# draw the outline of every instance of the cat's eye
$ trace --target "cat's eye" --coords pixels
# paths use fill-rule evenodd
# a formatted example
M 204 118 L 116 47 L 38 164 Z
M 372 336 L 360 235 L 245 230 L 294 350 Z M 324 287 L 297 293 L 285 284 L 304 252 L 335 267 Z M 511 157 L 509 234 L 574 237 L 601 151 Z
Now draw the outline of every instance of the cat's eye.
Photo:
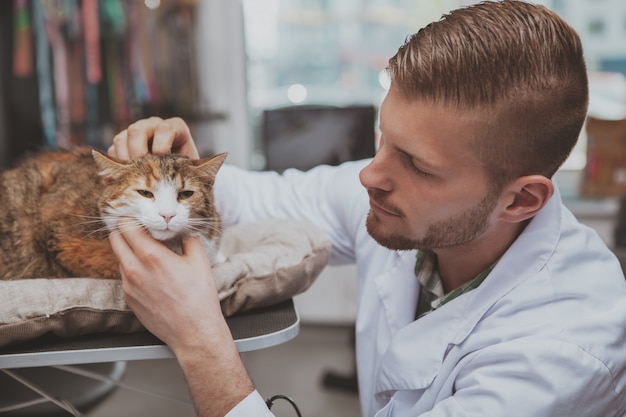
M 154 196 L 152 192 L 145 190 L 137 190 L 136 189 L 137 193 L 146 198 L 153 198 Z
M 179 192 L 178 197 L 179 200 L 184 200 L 190 198 L 194 193 L 195 192 L 188 190 L 183 191 Z

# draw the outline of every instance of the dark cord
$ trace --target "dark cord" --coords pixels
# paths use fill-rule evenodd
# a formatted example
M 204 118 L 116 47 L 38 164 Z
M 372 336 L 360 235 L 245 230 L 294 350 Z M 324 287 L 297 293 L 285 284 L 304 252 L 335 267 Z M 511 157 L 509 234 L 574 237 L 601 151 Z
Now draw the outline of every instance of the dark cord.
M 289 402 L 294 409 L 298 417 L 302 417 L 301 413 L 296 404 L 292 399 L 284 395 L 274 395 L 273 397 L 269 398 L 266 402 L 267 407 L 271 410 L 272 407 L 274 402 L 279 399 L 285 400 L 285 401 Z

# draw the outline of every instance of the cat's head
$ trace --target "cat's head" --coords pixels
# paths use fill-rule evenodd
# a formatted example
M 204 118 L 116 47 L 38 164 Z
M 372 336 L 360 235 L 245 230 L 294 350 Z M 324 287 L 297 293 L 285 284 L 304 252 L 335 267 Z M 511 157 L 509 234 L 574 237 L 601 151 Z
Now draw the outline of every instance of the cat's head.
M 150 154 L 128 161 L 120 161 L 94 150 L 93 156 L 106 188 L 99 200 L 99 211 L 108 229 L 113 231 L 121 218 L 129 218 L 135 221 L 137 225 L 143 227 L 156 239 L 164 241 L 187 235 L 202 235 L 211 238 L 220 234 L 220 221 L 213 203 L 213 186 L 216 174 L 228 155 L 224 153 L 208 158 L 195 160 L 179 155 L 162 155 L 158 156 Z

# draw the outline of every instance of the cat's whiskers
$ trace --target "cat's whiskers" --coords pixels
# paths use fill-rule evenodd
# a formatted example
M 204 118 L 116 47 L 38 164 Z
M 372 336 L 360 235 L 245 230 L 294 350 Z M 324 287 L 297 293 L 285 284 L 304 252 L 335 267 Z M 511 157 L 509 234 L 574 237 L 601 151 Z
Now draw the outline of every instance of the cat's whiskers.
M 123 232 L 145 229 L 144 225 L 140 222 L 136 220 L 132 219 L 128 219 L 128 220 L 118 224 L 116 228 L 109 232 L 111 235 L 115 235 L 120 234 Z
M 64 212 L 65 215 L 79 218 L 90 219 L 90 220 L 72 223 L 68 226 L 73 227 L 88 227 L 90 228 L 89 232 L 84 235 L 84 237 L 91 237 L 95 235 L 100 235 L 102 234 L 101 238 L 105 240 L 109 231 L 106 225 L 102 216 L 93 216 L 70 213 Z M 92 225 L 97 225 L 100 227 L 93 228 Z
M 75 227 L 99 225 L 99 227 L 94 228 L 84 235 L 86 237 L 101 235 L 102 239 L 106 239 L 110 233 L 120 233 L 121 231 L 144 228 L 143 224 L 138 221 L 130 218 L 121 225 L 117 222 L 122 219 L 118 216 L 109 215 L 97 216 L 89 216 L 70 213 L 66 213 L 67 215 L 84 218 L 89 220 L 78 222 L 71 225 Z M 118 225 L 112 232 L 107 225 L 112 223 Z
M 220 227 L 218 226 L 222 223 L 221 222 L 219 217 L 208 217 L 204 218 L 198 217 L 192 217 L 187 220 L 187 224 L 194 225 L 198 224 L 203 225 L 208 225 L 215 226 Z
M 184 230 L 184 235 L 202 235 L 206 236 L 207 229 L 204 229 L 196 227 L 189 227 Z M 212 229 L 215 233 L 211 240 L 222 237 L 223 233 L 224 232 L 220 229 Z
M 221 228 L 210 225 L 208 225 L 196 224 L 195 225 L 189 224 L 184 229 L 185 232 L 194 232 L 206 234 L 208 232 L 212 232 L 216 233 L 220 236 L 221 236 L 223 232 Z
M 91 216 L 65 212 L 62 214 L 69 216 L 87 219 L 89 219 L 89 221 L 84 221 L 77 223 L 74 224 L 78 225 L 83 225 L 97 223 L 103 220 L 101 216 Z

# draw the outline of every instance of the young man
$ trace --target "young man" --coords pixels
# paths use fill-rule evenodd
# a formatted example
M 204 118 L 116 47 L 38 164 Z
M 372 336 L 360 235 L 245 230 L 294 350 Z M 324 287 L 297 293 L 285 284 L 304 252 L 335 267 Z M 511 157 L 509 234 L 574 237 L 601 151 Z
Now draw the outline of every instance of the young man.
M 585 118 L 588 98 L 586 70 L 579 38 L 569 26 L 547 9 L 516 0 L 480 4 L 453 12 L 410 37 L 390 61 L 391 88 L 380 109 L 381 143 L 374 160 L 313 169 L 309 172 L 251 173 L 226 166 L 219 173 L 215 190 L 221 214 L 231 221 L 246 222 L 268 217 L 292 217 L 312 220 L 327 231 L 333 241 L 333 262 L 356 262 L 358 269 L 357 365 L 363 416 L 559 416 L 620 417 L 626 415 L 626 284 L 618 261 L 592 230 L 579 224 L 563 204 L 551 178 L 573 148 Z M 220 311 L 209 265 L 197 240 L 187 240 L 182 257 L 172 253 L 141 231 L 123 229 L 110 240 L 120 260 L 127 300 L 145 326 L 170 345 L 184 369 L 199 416 L 261 416 L 269 413 L 242 366 Z M 179 152 L 198 157 L 188 129 L 180 119 L 163 120 L 155 118 L 139 121 L 117 136 L 109 153 L 124 159 L 147 152 L 149 140 L 155 153 Z

